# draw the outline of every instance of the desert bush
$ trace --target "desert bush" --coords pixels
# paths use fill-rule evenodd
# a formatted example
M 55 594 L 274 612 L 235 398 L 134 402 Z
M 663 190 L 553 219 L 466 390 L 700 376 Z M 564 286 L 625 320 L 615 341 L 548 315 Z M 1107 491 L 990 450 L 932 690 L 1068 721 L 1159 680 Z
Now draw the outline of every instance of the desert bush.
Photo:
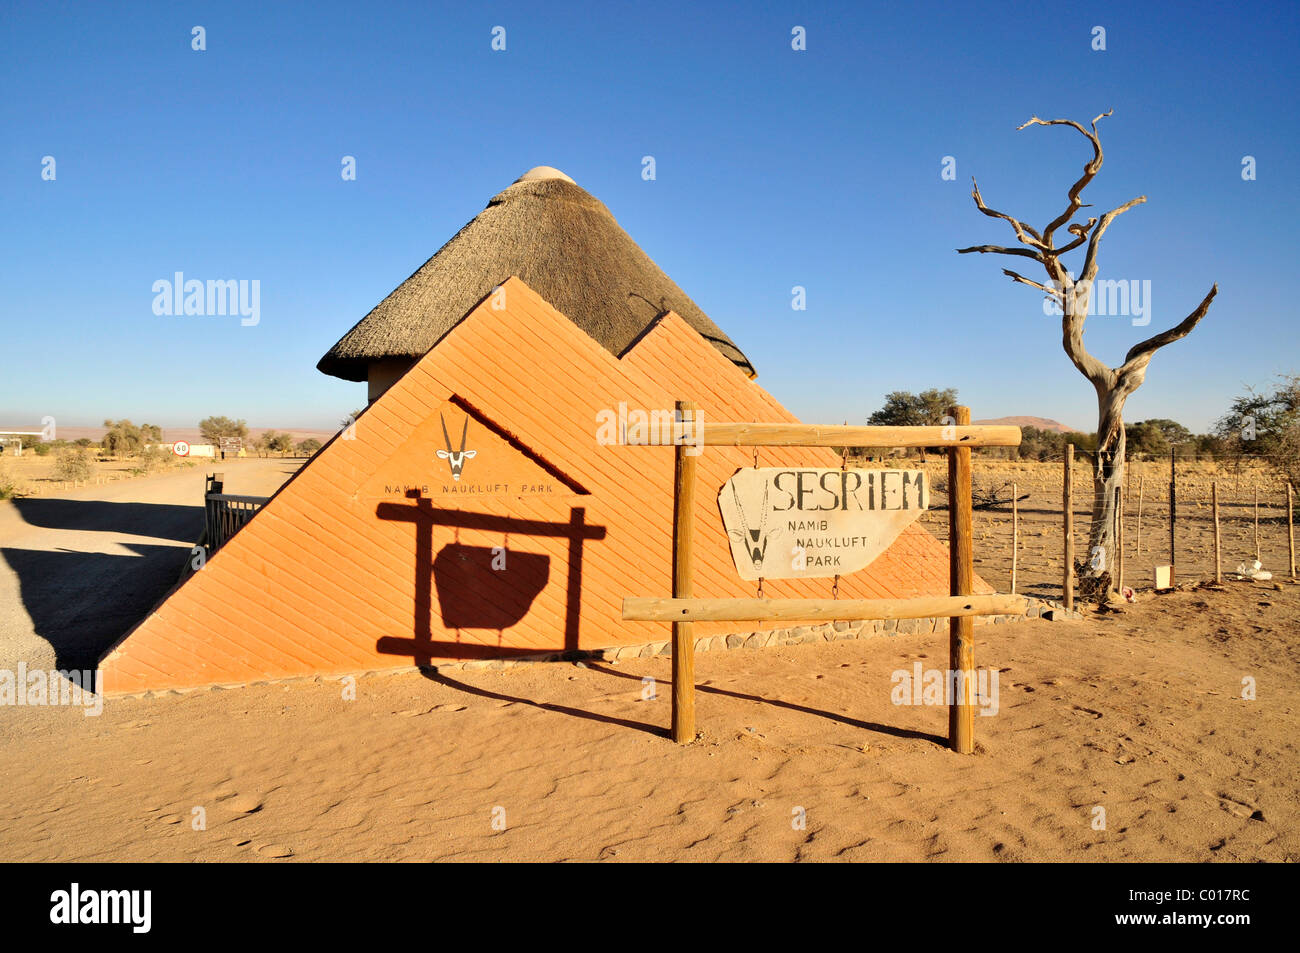
M 1292 374 L 1280 377 L 1273 394 L 1262 393 L 1248 387 L 1248 394 L 1234 400 L 1228 413 L 1216 423 L 1216 434 L 1228 448 L 1239 453 L 1260 456 L 1284 479 L 1300 488 L 1300 375 Z
M 9 471 L 6 463 L 0 461 L 0 500 L 12 498 L 16 493 L 17 489 L 17 485 Z
M 140 468 L 144 473 L 155 472 L 168 466 L 173 456 L 167 449 L 159 445 L 155 444 L 144 449 L 139 453 Z
M 57 455 L 54 470 L 54 474 L 57 479 L 67 481 L 81 481 L 90 479 L 93 472 L 89 454 L 83 449 L 63 449 Z

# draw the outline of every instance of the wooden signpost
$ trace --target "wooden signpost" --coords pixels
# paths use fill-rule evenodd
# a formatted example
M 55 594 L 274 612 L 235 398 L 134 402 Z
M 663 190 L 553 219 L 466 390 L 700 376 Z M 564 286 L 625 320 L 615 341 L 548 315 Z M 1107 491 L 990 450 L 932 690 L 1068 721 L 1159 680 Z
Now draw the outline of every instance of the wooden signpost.
M 688 452 L 691 448 L 683 441 L 675 446 L 673 599 L 690 599 L 693 594 L 694 538 L 696 463 L 699 455 Z M 672 620 L 672 648 L 673 700 L 671 733 L 675 742 L 683 744 L 694 740 L 694 667 L 693 626 L 689 621 Z M 677 401 L 676 406 L 678 420 L 694 422 L 696 409 L 694 402 Z
M 1013 595 L 973 596 L 973 581 L 970 448 L 978 446 L 1018 446 L 1022 434 L 1013 426 L 970 426 L 969 408 L 952 408 L 953 425 L 938 427 L 875 427 L 756 423 L 706 423 L 694 419 L 694 404 L 678 402 L 674 440 L 676 457 L 673 550 L 673 597 L 625 597 L 621 618 L 631 621 L 666 621 L 672 623 L 673 710 L 671 735 L 676 743 L 688 743 L 695 738 L 692 622 L 696 620 L 731 621 L 800 621 L 950 617 L 950 671 L 955 689 L 949 709 L 949 743 L 956 752 L 973 754 L 974 676 L 972 616 L 1023 613 L 1027 600 Z M 696 459 L 708 446 L 946 447 L 949 458 L 950 594 L 945 597 L 876 600 L 798 599 L 692 599 Z M 815 483 L 803 485 L 827 494 L 838 485 L 840 513 L 854 512 L 857 520 L 884 518 L 867 504 L 859 511 L 844 508 L 844 488 L 856 480 L 846 475 L 860 471 L 811 469 L 802 472 L 817 474 Z M 749 518 L 745 500 L 768 485 L 768 508 L 773 505 L 774 474 L 746 478 L 755 484 L 736 491 L 734 502 Z M 759 543 L 761 568 L 768 566 L 753 525 L 733 526 L 729 520 L 726 528 L 740 532 L 742 543 Z M 928 499 L 924 479 L 911 483 L 916 501 Z M 741 548 L 738 568 L 753 557 L 747 546 Z M 790 486 L 798 493 L 798 476 Z M 871 499 L 855 493 L 850 499 Z

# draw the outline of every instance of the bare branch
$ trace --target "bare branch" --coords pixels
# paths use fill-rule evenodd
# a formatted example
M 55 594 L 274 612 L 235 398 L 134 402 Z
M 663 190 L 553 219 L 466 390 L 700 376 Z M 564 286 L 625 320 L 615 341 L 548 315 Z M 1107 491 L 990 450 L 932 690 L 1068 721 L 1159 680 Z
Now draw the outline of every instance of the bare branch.
M 1013 281 L 1027 284 L 1061 300 L 1064 300 L 1064 294 L 1061 290 L 1050 288 L 1016 273 L 1008 269 L 1002 269 L 1003 273 L 1013 279 Z
M 975 253 L 993 253 L 1011 255 L 1029 258 L 1044 264 L 1044 256 L 1039 252 L 1028 249 L 1009 248 L 1001 246 L 981 245 L 956 250 L 958 254 Z
M 1031 125 L 1066 125 L 1076 129 L 1090 141 L 1094 151 L 1093 158 L 1086 164 L 1082 175 L 1069 190 L 1068 194 L 1070 201 L 1068 208 L 1045 228 L 1041 236 L 1044 243 L 1051 245 L 1054 232 L 1069 221 L 1078 210 L 1086 206 L 1077 198 L 1081 192 L 1090 182 L 1101 168 L 1103 161 L 1103 154 L 1096 127 L 1099 120 L 1113 114 L 1113 109 L 1092 119 L 1090 132 L 1077 122 L 1065 119 L 1043 120 L 1035 116 L 1017 128 L 1017 132 Z
M 1029 226 L 1006 214 L 989 208 L 984 203 L 975 178 L 971 177 L 973 187 L 972 196 L 979 210 L 987 216 L 1002 219 L 1011 224 L 1019 240 L 1026 245 L 1046 251 L 1049 247 L 1043 243 L 1041 236 L 1033 227 Z
M 1074 249 L 1080 246 L 1087 240 L 1089 231 L 1097 222 L 1096 217 L 1090 217 L 1086 225 L 1076 223 L 1069 226 L 1067 230 L 1077 237 L 1066 245 L 1054 251 L 1054 254 L 1058 256 Z
M 1079 280 L 1090 284 L 1095 277 L 1098 267 L 1096 259 L 1097 252 L 1101 238 L 1113 220 L 1121 214 L 1135 206 L 1146 202 L 1146 196 L 1140 196 L 1119 207 L 1104 214 L 1090 238 L 1083 267 Z
M 1119 370 L 1122 375 L 1136 369 L 1139 362 L 1145 367 L 1156 350 L 1168 344 L 1181 339 L 1189 334 L 1205 315 L 1218 291 L 1216 282 L 1197 308 L 1175 327 L 1153 336 L 1135 346 L 1126 354 L 1125 361 Z

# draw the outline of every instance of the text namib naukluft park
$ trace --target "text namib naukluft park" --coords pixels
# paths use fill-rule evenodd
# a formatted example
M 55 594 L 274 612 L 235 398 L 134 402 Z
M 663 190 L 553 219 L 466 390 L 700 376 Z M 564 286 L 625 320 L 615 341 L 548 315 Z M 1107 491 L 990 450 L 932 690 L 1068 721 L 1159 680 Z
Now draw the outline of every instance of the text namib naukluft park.
M 866 567 L 929 507 L 928 485 L 923 471 L 810 468 L 757 468 L 740 470 L 722 487 L 718 502 L 738 573 L 743 579 L 821 577 L 847 574 Z

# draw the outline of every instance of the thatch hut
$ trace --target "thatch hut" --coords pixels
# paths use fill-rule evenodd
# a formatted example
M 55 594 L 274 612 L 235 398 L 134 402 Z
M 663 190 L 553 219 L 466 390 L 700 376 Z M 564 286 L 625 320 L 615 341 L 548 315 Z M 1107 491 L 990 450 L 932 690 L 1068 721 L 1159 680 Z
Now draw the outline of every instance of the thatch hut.
M 745 354 L 623 233 L 605 207 L 557 171 L 541 168 L 519 179 L 338 342 L 318 365 L 324 372 L 370 384 L 372 401 L 354 425 L 331 441 L 210 559 L 101 660 L 104 686 L 111 693 L 442 664 L 449 662 L 600 650 L 621 655 L 655 652 L 668 636 L 662 625 L 621 621 L 622 598 L 671 592 L 673 453 L 660 449 L 598 444 L 598 416 L 618 407 L 672 409 L 675 398 L 693 399 L 708 420 L 795 421 L 757 382 Z M 914 522 L 867 569 L 838 580 L 843 598 L 913 597 L 948 593 L 948 551 Z M 706 598 L 755 594 L 736 573 L 714 492 L 698 493 L 695 594 Z M 699 459 L 700 487 L 718 487 L 753 459 L 749 451 L 710 447 Z M 831 450 L 761 450 L 763 466 L 839 466 Z M 773 597 L 827 597 L 830 579 L 768 580 L 764 592 Z M 711 646 L 725 644 L 733 623 L 696 623 L 696 635 Z
M 615 356 L 623 354 L 658 316 L 672 310 L 752 378 L 753 366 L 733 341 L 675 284 L 623 230 L 606 207 L 558 169 L 544 166 L 532 169 L 490 200 L 487 207 L 341 338 L 318 362 L 318 370 L 343 379 L 368 382 L 368 397 L 372 402 L 509 276 L 519 278 Z

